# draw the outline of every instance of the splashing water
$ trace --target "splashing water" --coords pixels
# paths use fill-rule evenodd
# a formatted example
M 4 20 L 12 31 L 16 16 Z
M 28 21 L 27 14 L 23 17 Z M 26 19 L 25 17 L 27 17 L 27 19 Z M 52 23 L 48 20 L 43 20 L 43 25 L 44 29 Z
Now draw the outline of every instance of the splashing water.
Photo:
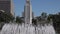
M 31 25 L 25 24 L 20 25 L 16 24 L 5 24 L 2 29 L 1 33 L 0 34 L 55 34 L 55 33 L 54 29 L 52 25 L 47 25 L 49 26 L 46 25 L 42 26 L 42 25 L 38 27 L 39 26 L 36 27 Z

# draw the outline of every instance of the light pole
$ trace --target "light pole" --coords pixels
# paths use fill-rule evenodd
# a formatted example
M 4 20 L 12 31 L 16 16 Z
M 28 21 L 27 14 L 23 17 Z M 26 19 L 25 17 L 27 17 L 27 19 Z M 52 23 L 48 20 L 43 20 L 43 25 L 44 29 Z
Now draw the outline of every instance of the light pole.
M 5 11 L 4 10 L 0 10 L 0 11 L 4 13 Z
M 5 18 L 3 16 L 3 14 L 5 11 L 4 10 L 0 10 L 0 20 L 1 20 L 1 18 Z M 1 21 L 1 22 L 2 22 L 3 21 Z

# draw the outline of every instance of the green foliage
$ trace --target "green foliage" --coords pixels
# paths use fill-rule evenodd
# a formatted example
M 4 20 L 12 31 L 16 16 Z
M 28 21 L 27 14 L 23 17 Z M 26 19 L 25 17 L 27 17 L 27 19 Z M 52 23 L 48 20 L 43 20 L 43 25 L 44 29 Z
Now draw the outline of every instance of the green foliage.
M 48 17 L 47 16 L 47 13 L 43 12 L 42 12 L 41 16 L 44 18 Z
M 36 17 L 39 22 L 41 20 L 41 16 L 37 17 Z
M 22 23 L 24 21 L 20 18 L 22 17 L 17 16 L 16 19 L 17 24 L 18 23 Z
M 59 28 L 60 30 L 60 14 L 50 14 L 48 17 L 49 21 L 51 18 L 53 21 L 53 25 L 55 29 Z
M 49 22 L 51 18 L 49 15 L 47 19 Z
M 14 20 L 14 17 L 5 13 L 1 12 L 3 13 L 0 13 L 0 22 L 6 22 L 6 23 Z
M 37 20 L 36 19 L 32 19 L 32 23 L 35 25 L 37 25 Z

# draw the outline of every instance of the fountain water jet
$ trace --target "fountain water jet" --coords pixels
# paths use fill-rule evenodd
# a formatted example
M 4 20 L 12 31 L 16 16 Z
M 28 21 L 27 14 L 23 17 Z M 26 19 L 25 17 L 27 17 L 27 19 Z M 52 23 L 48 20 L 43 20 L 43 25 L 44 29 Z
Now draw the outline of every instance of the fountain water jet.
M 54 29 L 52 25 L 47 25 L 49 26 L 46 25 L 42 26 L 41 24 L 40 28 L 38 25 L 37 27 L 30 25 L 25 24 L 24 26 L 24 24 L 20 25 L 16 24 L 5 24 L 2 29 L 0 34 L 55 34 L 55 33 Z

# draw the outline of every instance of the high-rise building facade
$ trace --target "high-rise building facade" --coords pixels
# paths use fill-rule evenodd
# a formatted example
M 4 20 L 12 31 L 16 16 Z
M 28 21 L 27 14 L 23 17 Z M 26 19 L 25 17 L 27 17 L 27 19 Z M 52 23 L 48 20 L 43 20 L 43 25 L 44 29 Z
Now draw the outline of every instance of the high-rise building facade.
M 22 12 L 22 16 L 24 19 L 25 15 L 25 12 Z M 34 17 L 34 12 L 32 12 L 32 20 Z
M 10 15 L 14 15 L 13 8 L 13 4 L 12 0 L 0 0 L 0 11 L 4 11 L 6 14 Z
M 24 14 L 23 12 L 24 15 L 25 23 L 30 24 L 32 24 L 32 8 L 30 2 L 30 0 L 26 0 L 26 3 L 24 7 Z

